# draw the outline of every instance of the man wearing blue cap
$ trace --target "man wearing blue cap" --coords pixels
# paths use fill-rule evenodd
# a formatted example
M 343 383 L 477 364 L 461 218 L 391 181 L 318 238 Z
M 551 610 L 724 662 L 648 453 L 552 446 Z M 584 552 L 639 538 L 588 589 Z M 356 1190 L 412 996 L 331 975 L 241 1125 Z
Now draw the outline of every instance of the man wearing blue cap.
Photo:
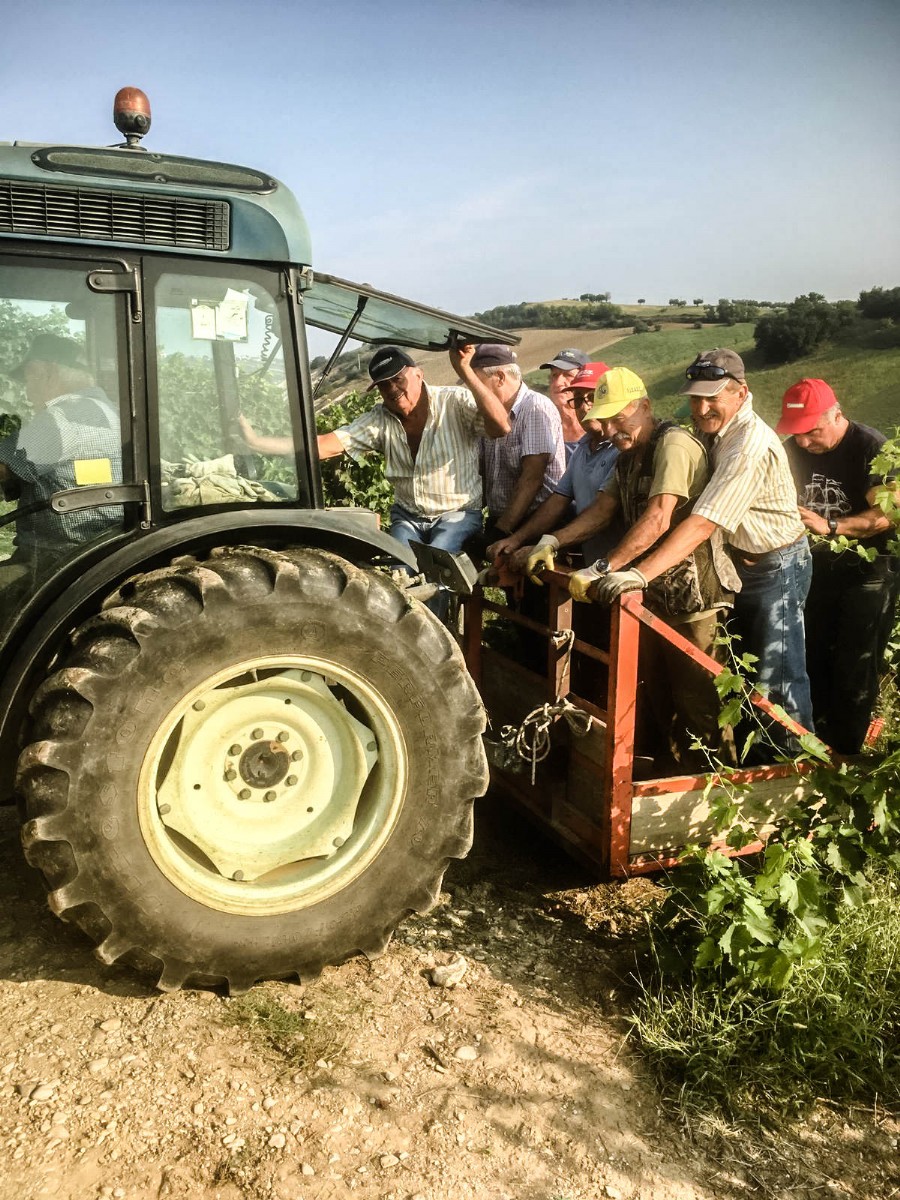
M 542 364 L 540 369 L 549 371 L 549 395 L 560 416 L 563 432 L 567 465 L 583 435 L 583 431 L 571 403 L 574 395 L 573 380 L 589 361 L 589 356 L 576 348 L 563 348 L 551 360 Z

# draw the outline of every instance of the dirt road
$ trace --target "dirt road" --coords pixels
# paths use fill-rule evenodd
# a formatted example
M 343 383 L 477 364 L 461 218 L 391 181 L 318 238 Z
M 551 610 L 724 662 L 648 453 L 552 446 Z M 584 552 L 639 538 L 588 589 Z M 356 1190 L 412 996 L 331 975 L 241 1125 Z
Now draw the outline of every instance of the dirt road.
M 404 925 L 384 958 L 347 962 L 306 987 L 275 982 L 234 1000 L 200 992 L 159 995 L 125 969 L 100 967 L 81 937 L 48 913 L 38 881 L 22 864 L 14 810 L 0 809 L 0 1199 L 5 1200 L 161 1200 L 327 1200 L 353 1195 L 363 1200 L 707 1200 L 713 1197 L 886 1197 L 900 1193 L 895 1123 L 877 1117 L 853 1126 L 825 1110 L 788 1137 L 762 1142 L 712 1126 L 693 1143 L 676 1128 L 626 1042 L 628 935 L 646 901 L 646 882 L 619 888 L 593 884 L 569 861 L 489 799 L 480 804 L 474 853 L 449 871 L 439 908 Z M 428 977 L 434 964 L 450 964 L 461 977 L 454 987 L 433 986 Z

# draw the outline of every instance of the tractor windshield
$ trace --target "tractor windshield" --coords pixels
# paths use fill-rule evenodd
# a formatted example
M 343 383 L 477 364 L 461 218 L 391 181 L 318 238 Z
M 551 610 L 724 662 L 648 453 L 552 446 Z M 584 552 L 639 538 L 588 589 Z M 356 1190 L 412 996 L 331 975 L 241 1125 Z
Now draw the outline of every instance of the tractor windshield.
M 95 264 L 0 257 L 0 488 L 0 617 L 7 618 L 63 561 L 80 553 L 87 544 L 121 528 L 124 517 L 122 504 L 82 503 L 87 496 L 98 497 L 98 488 L 123 483 L 123 439 L 128 437 L 128 421 L 122 419 L 121 401 L 126 392 L 122 377 L 121 296 L 95 294 L 87 286 L 87 274 Z M 75 498 L 58 503 L 61 491 Z
M 165 510 L 188 510 L 199 506 L 294 503 L 308 496 L 308 480 L 299 481 L 297 457 L 304 440 L 291 421 L 300 404 L 291 400 L 297 371 L 285 355 L 291 353 L 287 307 L 277 273 L 249 268 L 225 270 L 193 264 L 183 273 L 159 262 L 145 268 L 151 340 L 155 353 L 148 365 L 157 378 L 150 390 L 157 396 L 161 503 Z

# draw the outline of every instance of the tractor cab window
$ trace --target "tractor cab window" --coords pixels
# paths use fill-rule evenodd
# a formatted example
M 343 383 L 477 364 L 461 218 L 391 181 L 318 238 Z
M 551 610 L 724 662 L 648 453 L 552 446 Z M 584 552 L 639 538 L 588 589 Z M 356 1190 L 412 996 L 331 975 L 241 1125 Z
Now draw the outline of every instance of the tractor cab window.
M 278 277 L 259 271 L 245 276 L 161 272 L 153 288 L 162 506 L 169 510 L 221 504 L 274 503 L 296 501 L 300 493 L 283 342 L 284 302 L 276 297 Z
M 121 358 L 117 329 L 121 327 L 121 296 L 97 294 L 88 289 L 87 278 L 93 264 L 43 264 L 43 260 L 0 258 L 0 612 L 4 627 L 37 587 L 66 561 L 79 555 L 87 544 L 119 531 L 124 521 L 124 506 L 96 503 L 96 486 L 123 483 L 123 440 Z

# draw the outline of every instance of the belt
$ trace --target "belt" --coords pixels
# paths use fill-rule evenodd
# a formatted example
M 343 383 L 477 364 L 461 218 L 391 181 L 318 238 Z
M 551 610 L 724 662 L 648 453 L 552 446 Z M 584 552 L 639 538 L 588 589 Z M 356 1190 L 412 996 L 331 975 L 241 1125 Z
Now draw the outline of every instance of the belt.
M 747 565 L 752 565 L 757 563 L 764 558 L 771 554 L 778 553 L 794 546 L 800 541 L 804 539 L 805 535 L 791 542 L 764 552 L 752 552 L 741 549 L 735 547 L 731 547 L 733 557 L 739 561 Z

